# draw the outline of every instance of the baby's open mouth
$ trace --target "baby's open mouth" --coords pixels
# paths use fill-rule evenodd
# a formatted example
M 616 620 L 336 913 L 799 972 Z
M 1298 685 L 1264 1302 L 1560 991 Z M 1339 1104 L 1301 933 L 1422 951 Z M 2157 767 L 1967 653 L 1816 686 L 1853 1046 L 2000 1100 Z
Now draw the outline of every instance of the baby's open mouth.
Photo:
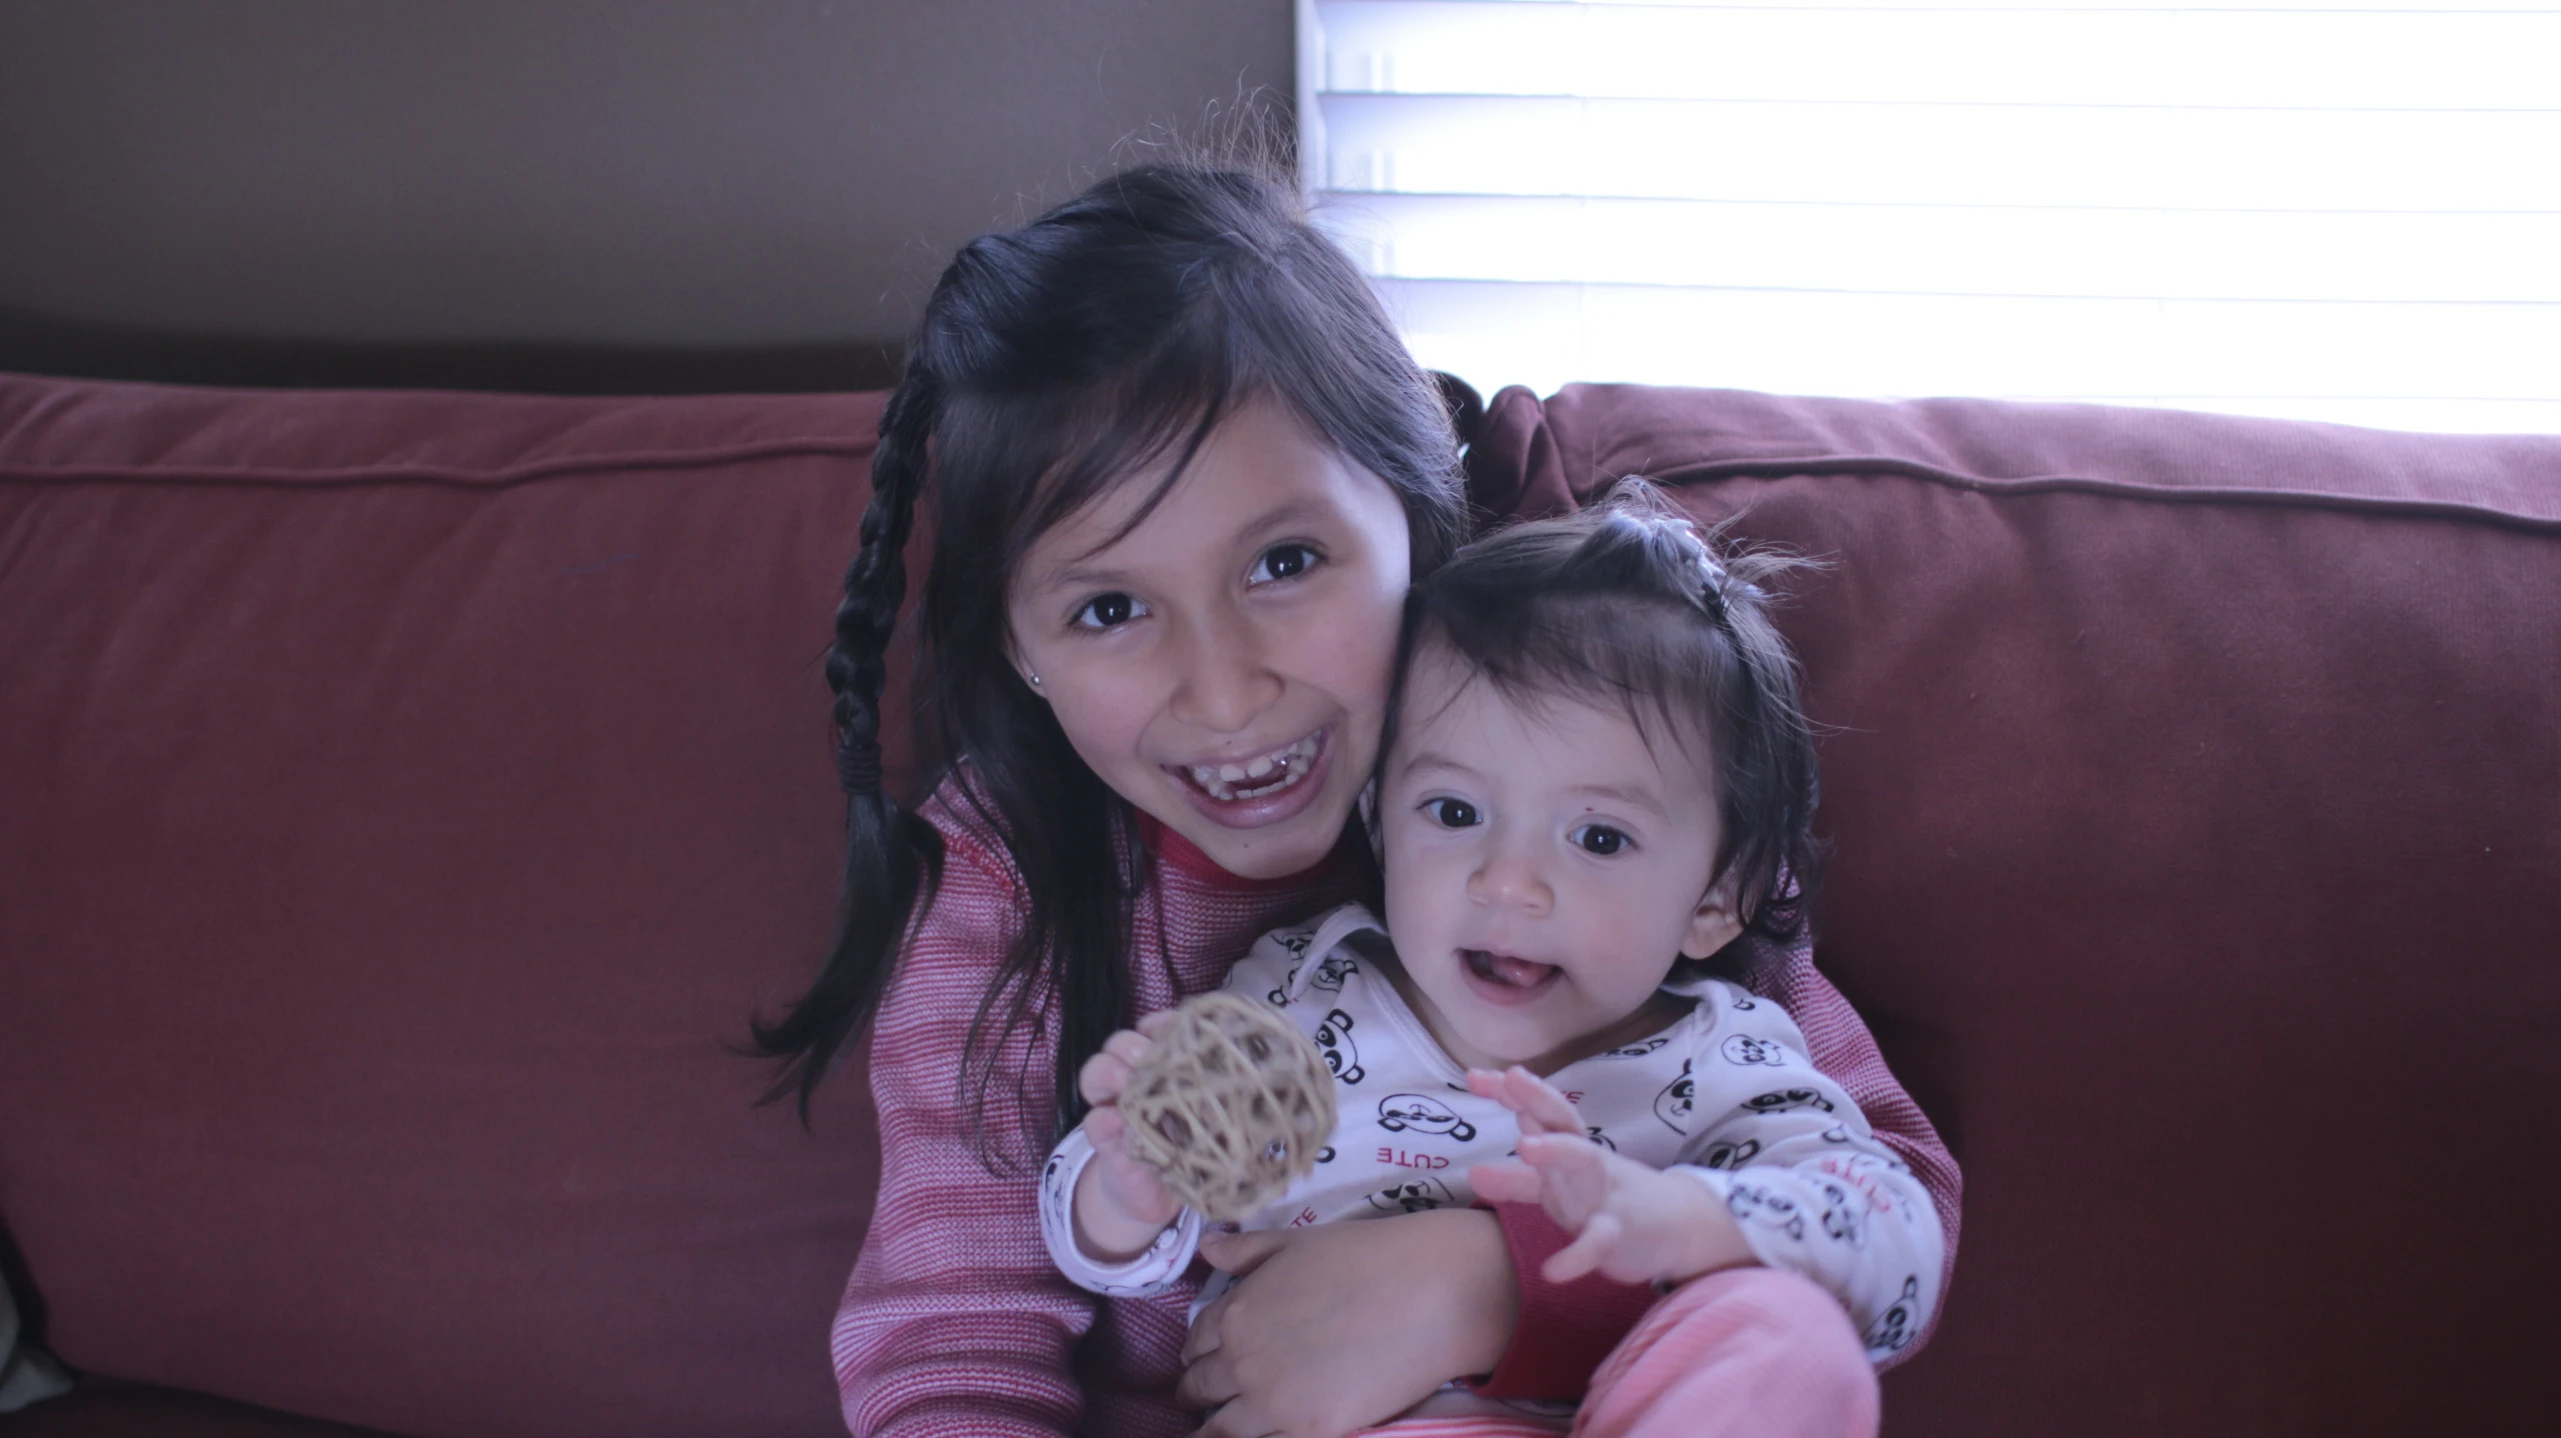
M 1471 972 L 1481 979 L 1510 988 L 1526 990 L 1539 987 L 1561 973 L 1557 966 L 1538 963 L 1515 956 L 1474 949 L 1462 950 L 1463 958 Z
M 1170 768 L 1211 799 L 1228 802 L 1266 797 L 1297 785 L 1312 769 L 1328 731 L 1321 729 L 1281 749 L 1247 759 L 1216 765 L 1197 764 Z

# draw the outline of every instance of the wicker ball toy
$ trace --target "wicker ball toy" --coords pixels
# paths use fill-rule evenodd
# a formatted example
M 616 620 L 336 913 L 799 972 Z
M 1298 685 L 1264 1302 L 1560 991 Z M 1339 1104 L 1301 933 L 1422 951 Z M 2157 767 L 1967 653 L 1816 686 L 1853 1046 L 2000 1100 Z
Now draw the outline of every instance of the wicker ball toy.
M 1212 992 L 1184 1001 L 1154 1034 L 1148 1058 L 1135 1068 L 1119 1100 L 1129 1154 L 1158 1175 L 1173 1196 L 1214 1221 L 1237 1221 L 1280 1195 L 1292 1181 L 1311 1170 L 1336 1121 L 1333 1077 L 1317 1048 L 1274 1007 L 1232 993 Z

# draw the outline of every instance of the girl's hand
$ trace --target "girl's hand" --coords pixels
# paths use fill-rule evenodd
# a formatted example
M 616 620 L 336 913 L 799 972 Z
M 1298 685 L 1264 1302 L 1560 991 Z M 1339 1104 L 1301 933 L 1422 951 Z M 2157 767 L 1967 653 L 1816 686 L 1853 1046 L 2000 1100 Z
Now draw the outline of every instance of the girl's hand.
M 1178 1400 L 1212 1412 L 1200 1433 L 1218 1438 L 1331 1438 L 1388 1421 L 1454 1378 L 1491 1371 L 1511 1340 L 1521 1301 L 1506 1242 L 1495 1215 L 1479 1209 L 1444 1209 L 1379 1219 L 1203 1237 L 1203 1256 L 1241 1281 L 1199 1313 L 1186 1344 Z
M 1564 1095 L 1517 1065 L 1502 1073 L 1474 1069 L 1467 1077 L 1470 1091 L 1502 1102 L 1519 1116 L 1523 1134 L 1516 1158 L 1472 1167 L 1470 1179 L 1480 1197 L 1495 1202 L 1536 1202 L 1576 1239 L 1545 1262 L 1541 1272 L 1549 1282 L 1564 1283 L 1596 1271 L 1620 1282 L 1679 1282 L 1707 1272 L 1756 1261 L 1728 1210 L 1703 1183 L 1633 1162 L 1589 1140 Z
M 1117 1031 L 1079 1071 L 1079 1093 L 1092 1107 L 1081 1125 L 1096 1154 L 1079 1177 L 1073 1204 L 1077 1244 L 1086 1257 L 1105 1264 L 1126 1262 L 1146 1250 L 1181 1208 L 1155 1174 L 1130 1156 L 1125 1143 L 1125 1119 L 1116 1106 L 1134 1070 L 1152 1048 L 1150 1034 L 1166 1020 L 1162 1013 L 1141 1017 L 1137 1029 Z

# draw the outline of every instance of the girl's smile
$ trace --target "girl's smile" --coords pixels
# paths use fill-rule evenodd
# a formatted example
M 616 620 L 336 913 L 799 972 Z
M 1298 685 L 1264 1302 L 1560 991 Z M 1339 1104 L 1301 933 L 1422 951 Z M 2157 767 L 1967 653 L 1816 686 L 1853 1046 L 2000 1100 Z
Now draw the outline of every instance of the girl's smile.
M 1334 846 L 1375 758 L 1411 561 L 1403 506 L 1382 479 L 1352 464 L 1279 404 L 1258 398 L 1238 406 L 1212 430 L 1177 480 L 1165 487 L 1166 461 L 1137 474 L 1041 535 L 1026 551 L 1008 600 L 1015 658 L 1079 755 L 1110 787 L 1243 878 L 1276 878 L 1313 868 Z

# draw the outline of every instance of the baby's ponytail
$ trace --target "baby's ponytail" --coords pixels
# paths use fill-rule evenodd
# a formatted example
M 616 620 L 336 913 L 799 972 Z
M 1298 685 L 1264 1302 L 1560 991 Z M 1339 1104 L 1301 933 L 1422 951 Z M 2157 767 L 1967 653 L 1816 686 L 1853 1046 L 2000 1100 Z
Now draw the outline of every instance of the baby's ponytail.
M 838 1055 L 855 1040 L 877 1007 L 919 899 L 938 883 L 944 843 L 932 824 L 902 805 L 883 788 L 880 739 L 889 647 L 906 591 L 905 556 L 940 396 L 933 371 L 920 355 L 885 408 L 873 461 L 873 494 L 860 523 L 860 547 L 848 569 L 824 671 L 832 693 L 837 771 L 848 801 L 844 879 L 835 940 L 815 982 L 777 1021 L 750 1020 L 757 1053 L 784 1061 L 766 1098 L 794 1097 L 805 1123 L 812 1095 Z

